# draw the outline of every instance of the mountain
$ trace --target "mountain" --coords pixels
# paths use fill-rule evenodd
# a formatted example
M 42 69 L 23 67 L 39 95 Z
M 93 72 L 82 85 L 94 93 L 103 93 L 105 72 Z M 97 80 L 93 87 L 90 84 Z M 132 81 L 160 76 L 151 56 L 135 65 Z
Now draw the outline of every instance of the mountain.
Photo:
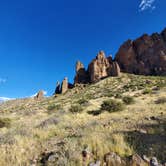
M 0 97 L 0 103 L 10 100 L 12 99 L 5 97 Z

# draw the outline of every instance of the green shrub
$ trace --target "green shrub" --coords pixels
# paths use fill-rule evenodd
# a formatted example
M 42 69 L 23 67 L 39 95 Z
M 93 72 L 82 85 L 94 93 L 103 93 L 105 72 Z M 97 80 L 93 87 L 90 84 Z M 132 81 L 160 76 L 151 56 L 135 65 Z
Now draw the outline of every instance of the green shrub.
M 52 104 L 47 107 L 47 108 L 49 111 L 57 109 L 60 109 L 62 107 L 59 105 Z
M 102 110 L 94 110 L 86 112 L 91 115 L 96 116 L 102 113 Z
M 86 99 L 82 98 L 77 101 L 78 103 L 78 104 L 82 105 L 87 103 L 88 101 Z
M 120 93 L 116 93 L 114 96 L 114 97 L 119 99 L 123 97 L 122 96 Z
M 166 103 L 166 97 L 162 97 L 158 98 L 155 102 L 157 104 L 162 104 Z
M 7 127 L 7 128 L 11 126 L 11 119 L 7 118 L 0 118 L 0 128 Z
M 124 107 L 123 103 L 115 100 L 109 99 L 111 100 L 108 100 L 104 101 L 102 105 L 101 106 L 101 110 L 102 110 L 105 111 L 103 110 L 110 112 L 114 112 L 121 111 L 125 108 Z
M 151 94 L 152 92 L 152 90 L 148 88 L 146 88 L 143 92 L 143 94 Z
M 83 111 L 83 107 L 82 109 L 81 105 L 77 104 L 78 105 L 72 105 L 70 109 L 69 110 L 70 112 L 75 113 L 79 113 Z
M 131 104 L 133 104 L 135 102 L 133 97 L 129 96 L 125 96 L 124 98 L 123 96 L 123 102 L 128 105 Z

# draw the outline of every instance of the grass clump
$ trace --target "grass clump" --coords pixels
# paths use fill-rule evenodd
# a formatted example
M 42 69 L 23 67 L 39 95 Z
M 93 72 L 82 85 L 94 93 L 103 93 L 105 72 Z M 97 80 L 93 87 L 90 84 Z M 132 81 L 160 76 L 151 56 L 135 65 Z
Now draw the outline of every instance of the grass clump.
M 11 125 L 11 119 L 7 118 L 0 118 L 0 128 L 7 127 L 8 129 Z
M 116 100 L 110 99 L 111 100 L 107 100 L 102 103 L 101 108 L 102 111 L 107 111 L 111 113 L 112 112 L 116 112 L 121 111 L 125 108 L 124 107 L 123 103 Z
M 50 110 L 60 109 L 62 107 L 59 105 L 52 104 L 48 106 L 47 109 L 47 110 L 52 111 Z
M 133 97 L 129 96 L 124 96 L 123 98 L 123 102 L 128 105 L 136 103 L 135 102 L 135 101 Z
M 82 105 L 88 103 L 88 101 L 84 98 L 82 98 L 78 100 L 78 104 Z
M 74 105 L 72 105 L 69 110 L 71 113 L 81 113 L 83 110 L 82 106 L 78 104 Z
M 158 98 L 155 102 L 157 104 L 162 104 L 166 103 L 166 97 L 162 97 Z
M 143 92 L 143 94 L 151 94 L 152 92 L 152 90 L 148 88 L 146 88 Z

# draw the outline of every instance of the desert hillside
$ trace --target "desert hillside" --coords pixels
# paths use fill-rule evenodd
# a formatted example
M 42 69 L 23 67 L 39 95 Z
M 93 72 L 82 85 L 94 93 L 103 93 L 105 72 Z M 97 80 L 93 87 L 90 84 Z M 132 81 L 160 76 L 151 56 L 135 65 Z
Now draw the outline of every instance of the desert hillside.
M 140 166 L 147 165 L 148 161 L 152 157 L 156 157 L 158 161 L 163 164 L 166 162 L 166 77 L 158 76 L 146 76 L 127 74 L 122 73 L 120 77 L 109 77 L 96 83 L 83 85 L 79 84 L 65 93 L 38 100 L 31 98 L 13 100 L 0 104 L 0 166 L 34 166 L 45 165 L 71 166 L 88 165 L 90 162 L 92 166 L 96 164 L 104 165 L 104 164 L 115 163 L 109 166 L 128 165 L 133 165 L 139 162 Z M 87 154 L 84 156 L 84 151 Z

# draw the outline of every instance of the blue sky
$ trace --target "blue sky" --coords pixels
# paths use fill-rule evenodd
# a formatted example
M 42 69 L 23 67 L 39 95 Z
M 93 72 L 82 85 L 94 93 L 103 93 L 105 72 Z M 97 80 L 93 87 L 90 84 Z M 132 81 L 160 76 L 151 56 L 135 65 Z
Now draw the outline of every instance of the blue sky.
M 75 64 L 76 60 L 81 60 L 86 66 L 96 55 L 99 50 L 104 50 L 108 56 L 112 53 L 113 57 L 121 44 L 129 38 L 134 39 L 145 33 L 159 32 L 166 27 L 166 0 L 83 0 L 85 1 L 77 0 L 14 0 L 7 0 L 3 1 L 0 1 L 0 54 L 0 96 L 14 98 L 30 96 L 40 89 L 47 91 L 50 96 L 54 91 L 57 79 L 61 81 L 66 75 L 72 83 L 75 72 Z

